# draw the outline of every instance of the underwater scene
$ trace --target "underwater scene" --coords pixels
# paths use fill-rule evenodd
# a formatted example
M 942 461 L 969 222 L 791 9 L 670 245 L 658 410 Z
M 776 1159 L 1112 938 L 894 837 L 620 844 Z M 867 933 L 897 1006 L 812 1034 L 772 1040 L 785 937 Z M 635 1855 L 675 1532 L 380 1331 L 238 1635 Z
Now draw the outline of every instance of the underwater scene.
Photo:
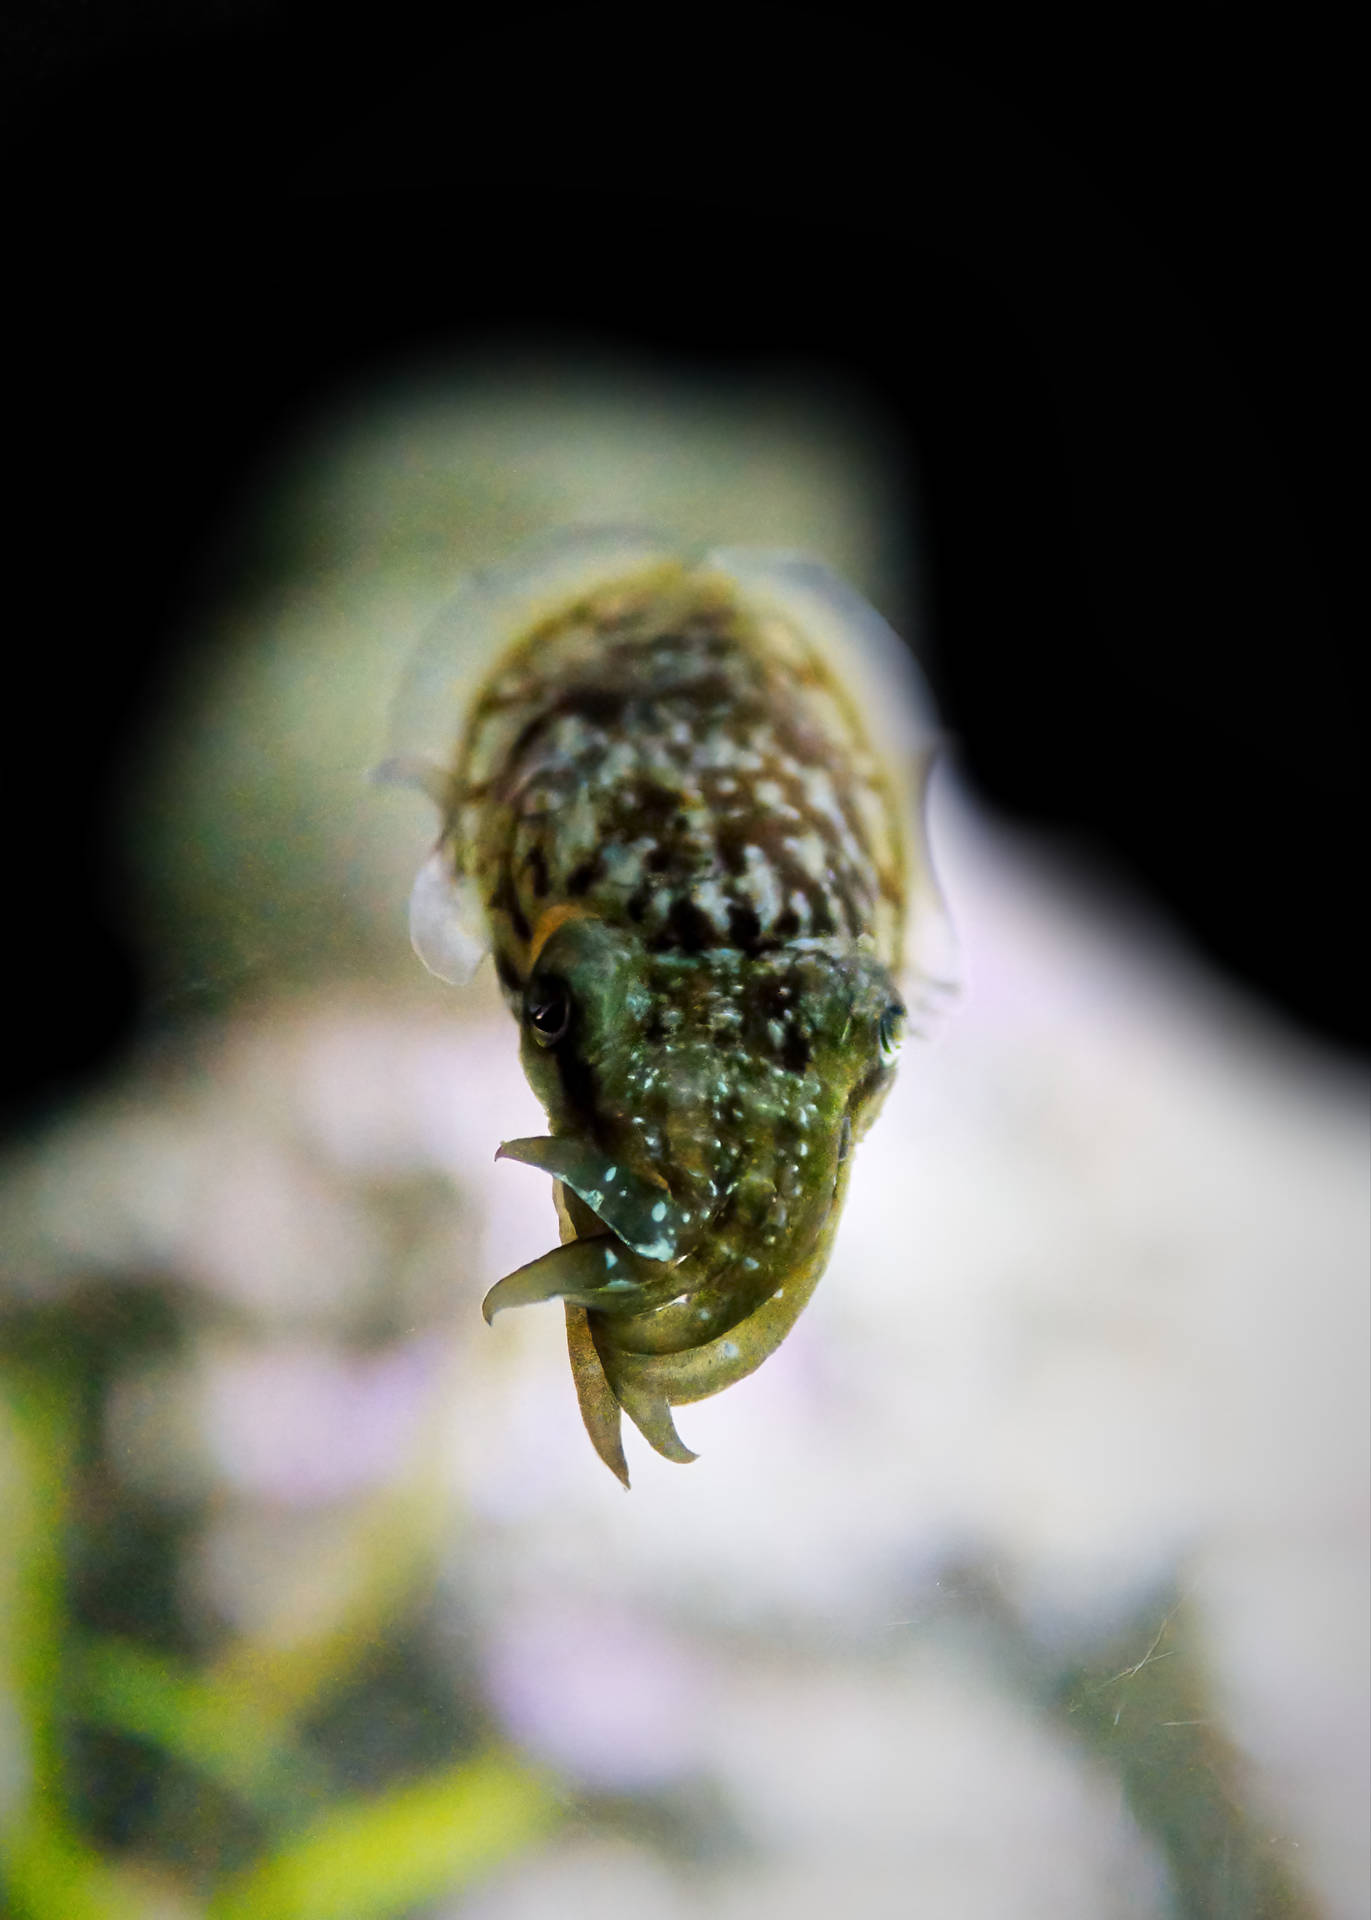
M 199 608 L 129 766 L 118 833 L 150 994 L 142 1037 L 113 1068 L 9 1141 L 0 1169 L 0 1912 L 16 1920 L 895 1920 L 1354 1920 L 1367 1912 L 1367 1110 L 1363 1075 L 1208 969 L 1139 900 L 978 801 L 920 677 L 922 561 L 884 439 L 860 395 L 771 375 L 737 391 L 490 354 L 375 386 L 300 433 L 227 536 L 226 588 Z

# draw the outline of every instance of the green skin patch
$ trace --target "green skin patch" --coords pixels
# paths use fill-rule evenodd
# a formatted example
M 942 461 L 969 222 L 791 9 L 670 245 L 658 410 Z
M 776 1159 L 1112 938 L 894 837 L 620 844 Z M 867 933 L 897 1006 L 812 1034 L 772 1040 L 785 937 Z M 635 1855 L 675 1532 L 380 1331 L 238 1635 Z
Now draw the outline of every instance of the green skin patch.
M 693 1459 L 677 1435 L 669 1408 L 712 1395 L 755 1370 L 784 1339 L 823 1273 L 839 1215 L 853 1144 L 870 1124 L 893 1077 L 892 1011 L 899 1005 L 885 969 L 868 955 L 792 949 L 744 960 L 729 951 L 653 957 L 626 931 L 578 917 L 563 923 L 545 944 L 525 992 L 526 1008 L 567 1007 L 564 1031 L 550 1043 L 525 1014 L 523 1055 L 527 1074 L 550 1114 L 551 1137 L 505 1143 L 500 1154 L 546 1170 L 560 1183 L 581 1235 L 504 1279 L 487 1296 L 486 1313 L 556 1297 L 581 1310 L 612 1397 L 657 1450 L 674 1461 Z M 651 1040 L 664 1006 L 674 1011 L 669 1040 Z

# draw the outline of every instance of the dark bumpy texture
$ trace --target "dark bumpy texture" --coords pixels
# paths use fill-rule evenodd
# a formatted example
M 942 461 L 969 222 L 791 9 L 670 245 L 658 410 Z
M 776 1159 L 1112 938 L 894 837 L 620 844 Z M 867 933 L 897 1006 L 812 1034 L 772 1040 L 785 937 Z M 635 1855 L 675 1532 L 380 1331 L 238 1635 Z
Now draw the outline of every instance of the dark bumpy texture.
M 888 1088 L 903 1012 L 895 986 L 905 909 L 900 812 L 851 705 L 800 633 L 779 617 L 753 614 L 728 576 L 659 563 L 586 592 L 513 643 L 477 698 L 448 788 L 442 848 L 458 881 L 479 891 L 503 989 L 523 1028 L 523 1063 L 550 1116 L 550 1138 L 505 1144 L 504 1153 L 543 1168 L 556 1178 L 565 1244 L 494 1287 L 485 1311 L 559 1296 L 566 1301 L 573 1368 L 587 1427 L 603 1459 L 627 1482 L 618 1428 L 621 1408 L 666 1457 L 687 1461 L 669 1407 L 708 1396 L 757 1367 L 786 1334 L 822 1272 L 840 1209 L 849 1153 Z

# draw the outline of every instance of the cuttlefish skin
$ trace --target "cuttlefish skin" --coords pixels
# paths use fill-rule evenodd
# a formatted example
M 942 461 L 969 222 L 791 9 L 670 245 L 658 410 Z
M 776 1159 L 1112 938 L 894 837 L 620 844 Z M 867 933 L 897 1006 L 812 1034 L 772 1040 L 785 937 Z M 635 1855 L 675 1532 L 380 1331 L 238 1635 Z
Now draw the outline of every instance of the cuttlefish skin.
M 783 1340 L 823 1273 L 840 1213 L 852 1151 L 888 1092 L 905 1011 L 899 989 L 911 848 L 908 799 L 872 747 L 854 701 L 800 623 L 764 606 L 728 568 L 655 556 L 582 583 L 511 636 L 473 701 L 452 766 L 423 778 L 444 814 L 415 945 L 434 941 L 433 899 L 485 933 L 507 1003 L 520 1025 L 523 1066 L 548 1115 L 548 1136 L 503 1144 L 501 1154 L 541 1168 L 554 1179 L 563 1244 L 491 1288 L 485 1314 L 556 1297 L 565 1302 L 572 1369 L 586 1427 L 599 1454 L 627 1486 L 620 1412 L 668 1459 L 690 1461 L 669 1409 L 714 1394 L 755 1369 Z

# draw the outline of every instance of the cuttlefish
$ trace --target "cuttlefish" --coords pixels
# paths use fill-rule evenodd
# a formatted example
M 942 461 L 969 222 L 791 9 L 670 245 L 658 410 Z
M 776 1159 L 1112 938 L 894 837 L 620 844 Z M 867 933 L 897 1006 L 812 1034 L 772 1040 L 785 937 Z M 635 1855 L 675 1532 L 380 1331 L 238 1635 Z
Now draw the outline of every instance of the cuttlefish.
M 440 808 L 440 833 L 411 896 L 411 934 L 420 958 L 444 979 L 465 980 L 487 950 L 520 1031 L 523 1067 L 548 1116 L 547 1135 L 503 1142 L 497 1155 L 541 1169 L 552 1178 L 562 1243 L 489 1289 L 484 1316 L 557 1298 L 564 1303 L 572 1371 L 585 1426 L 600 1457 L 627 1486 L 621 1413 L 669 1460 L 690 1461 L 671 1408 L 713 1395 L 756 1369 L 783 1341 L 824 1273 L 838 1224 L 854 1149 L 887 1097 L 912 998 L 948 984 L 947 928 L 923 830 L 926 778 L 938 740 L 913 658 L 871 607 L 824 566 L 791 556 L 735 550 L 694 557 L 651 535 L 610 531 L 561 536 L 469 580 L 422 650 L 397 703 L 396 752 L 381 771 L 424 787 Z M 438 745 L 425 756 L 407 746 L 420 736 Z

